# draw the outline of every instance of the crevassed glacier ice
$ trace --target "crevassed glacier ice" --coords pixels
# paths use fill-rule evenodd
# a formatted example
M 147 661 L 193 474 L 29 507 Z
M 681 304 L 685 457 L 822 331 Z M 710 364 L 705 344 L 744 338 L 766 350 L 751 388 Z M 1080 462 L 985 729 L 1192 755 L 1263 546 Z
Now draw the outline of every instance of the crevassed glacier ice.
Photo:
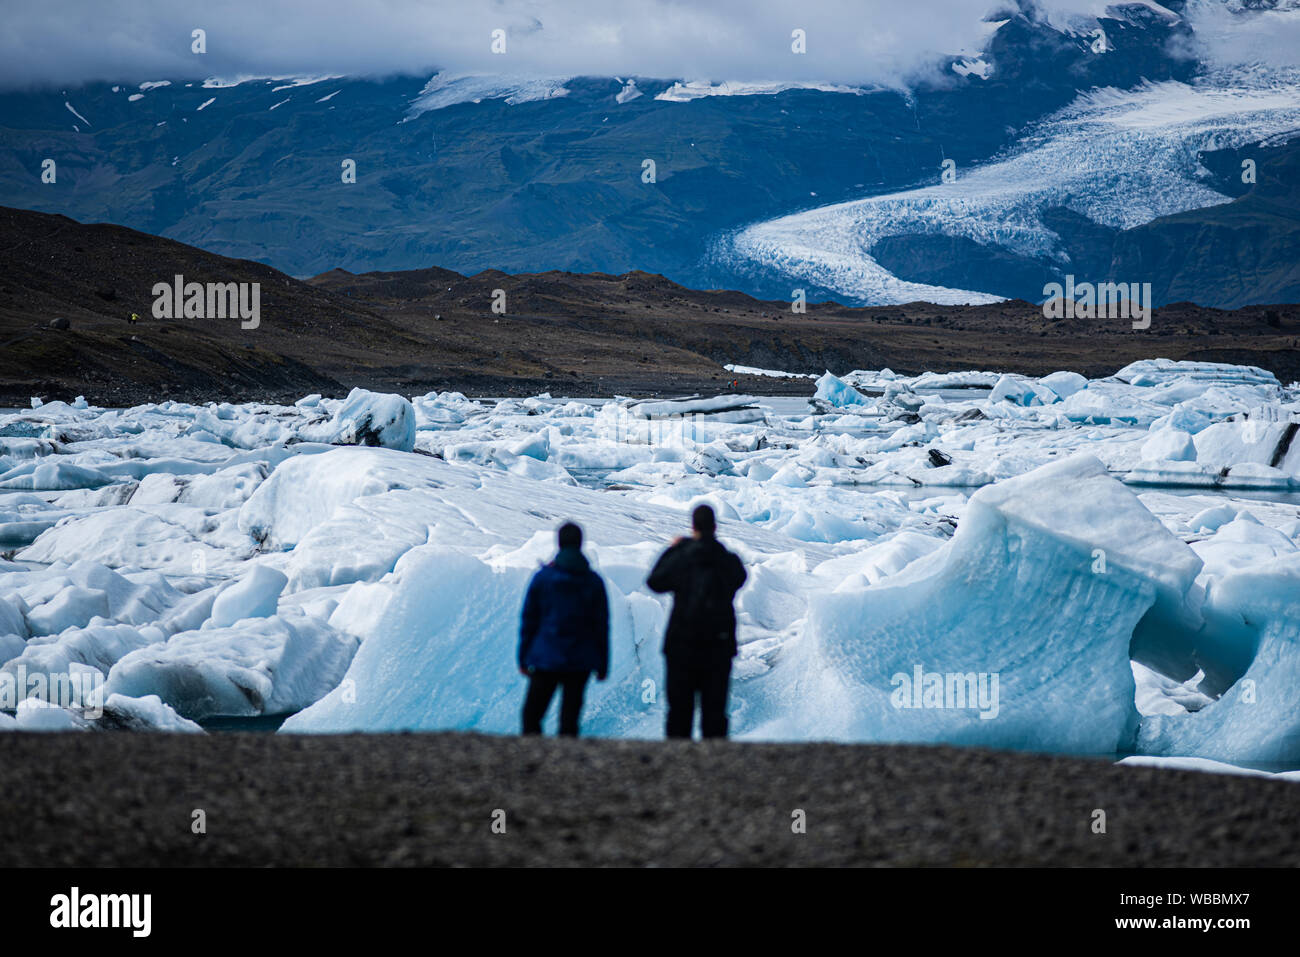
M 1229 198 L 1207 187 L 1198 177 L 1198 151 L 1234 147 L 1300 127 L 1300 72 L 1283 70 L 1261 76 L 1258 71 L 1219 71 L 1189 84 L 1170 81 L 1127 90 L 1095 90 L 1038 124 L 1004 157 L 959 173 L 954 182 L 930 185 L 832 205 L 751 225 L 722 240 L 715 255 L 738 266 L 756 266 L 875 305 L 923 301 L 955 304 L 996 302 L 1000 297 L 981 291 L 948 288 L 906 281 L 887 271 L 868 252 L 882 238 L 910 234 L 937 234 L 961 237 L 1031 257 L 1047 257 L 1069 265 L 1059 237 L 1039 218 L 1046 209 L 1063 206 L 1106 226 L 1124 230 L 1165 215 L 1227 202 Z

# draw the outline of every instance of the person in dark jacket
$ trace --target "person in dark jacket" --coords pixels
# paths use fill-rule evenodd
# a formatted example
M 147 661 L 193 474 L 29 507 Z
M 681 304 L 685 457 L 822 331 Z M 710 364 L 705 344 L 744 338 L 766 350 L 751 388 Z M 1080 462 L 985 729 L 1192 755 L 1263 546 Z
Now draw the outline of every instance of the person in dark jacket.
M 563 689 L 560 718 L 560 735 L 577 736 L 585 687 L 592 671 L 601 682 L 607 677 L 609 655 L 608 632 L 608 601 L 603 579 L 591 569 L 581 550 L 582 532 L 578 525 L 566 522 L 558 531 L 559 555 L 535 574 L 527 591 L 522 611 L 518 660 L 519 671 L 530 678 L 522 714 L 523 734 L 541 734 L 542 720 L 558 687 Z
M 693 537 L 675 541 L 656 563 L 646 582 L 654 592 L 671 592 L 675 596 L 662 650 L 666 658 L 667 738 L 691 738 L 697 695 L 699 700 L 702 736 L 706 738 L 726 736 L 728 728 L 726 708 L 732 660 L 737 653 L 734 596 L 748 576 L 740 559 L 716 540 L 716 517 L 710 506 L 702 505 L 693 510 Z

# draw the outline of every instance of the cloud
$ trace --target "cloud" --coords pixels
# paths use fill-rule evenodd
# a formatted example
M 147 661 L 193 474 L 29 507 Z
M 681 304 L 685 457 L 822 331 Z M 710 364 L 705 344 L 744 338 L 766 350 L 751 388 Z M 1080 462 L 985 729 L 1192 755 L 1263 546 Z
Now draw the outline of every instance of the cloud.
M 1227 4 L 1213 0 L 1191 0 L 1186 14 L 1194 26 L 1200 56 L 1211 66 L 1222 67 L 1259 62 L 1274 67 L 1300 67 L 1300 2 L 1283 0 L 1277 5 L 1285 9 L 1262 10 L 1243 16 L 1238 13 L 1241 8 L 1241 0 Z
M 981 49 L 990 30 L 984 16 L 1012 5 L 1005 0 L 816 0 L 643 0 L 615 3 L 604 0 L 275 0 L 63 0 L 10 6 L 0 38 L 0 86 L 74 85 L 93 80 L 135 82 L 166 77 L 179 79 L 332 73 L 356 75 L 429 74 L 437 70 L 538 75 L 626 75 L 709 80 L 766 80 L 895 85 L 916 79 L 941 55 L 973 53 Z M 1101 0 L 1038 0 L 1053 19 L 1102 11 Z M 806 31 L 807 54 L 791 53 L 791 33 L 797 28 Z M 206 30 L 207 53 L 191 53 L 191 31 Z M 505 30 L 506 53 L 491 53 L 493 30 Z

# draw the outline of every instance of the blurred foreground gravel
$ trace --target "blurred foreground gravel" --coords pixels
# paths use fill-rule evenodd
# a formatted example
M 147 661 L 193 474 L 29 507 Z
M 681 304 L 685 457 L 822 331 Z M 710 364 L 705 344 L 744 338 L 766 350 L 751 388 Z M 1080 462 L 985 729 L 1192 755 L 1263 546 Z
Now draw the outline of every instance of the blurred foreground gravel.
M 1300 865 L 1300 785 L 1263 779 L 1112 765 L 1109 761 L 917 746 L 530 739 L 455 733 L 319 736 L 236 733 L 199 736 L 114 733 L 56 734 L 0 734 L 0 861 L 4 866 L 615 865 L 631 866 L 800 865 L 1170 865 Z M 1106 812 L 1107 834 L 1092 833 L 1093 811 Z M 191 832 L 195 808 L 206 814 L 206 834 Z M 806 815 L 806 833 L 793 833 L 796 808 Z M 504 811 L 505 833 L 493 833 L 494 811 Z

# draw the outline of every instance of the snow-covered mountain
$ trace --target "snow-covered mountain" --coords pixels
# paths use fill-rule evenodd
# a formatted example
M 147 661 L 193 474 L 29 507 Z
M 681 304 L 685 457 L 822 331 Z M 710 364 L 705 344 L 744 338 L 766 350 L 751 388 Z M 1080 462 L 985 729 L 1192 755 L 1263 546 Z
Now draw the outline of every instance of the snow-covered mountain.
M 919 298 L 960 302 L 1007 296 L 1039 297 L 1044 283 L 1062 274 L 1152 282 L 1158 302 L 1180 297 L 1220 306 L 1299 299 L 1293 132 L 1300 127 L 1297 72 L 1274 53 L 1254 64 L 1227 53 L 1233 37 L 1281 37 L 1300 17 L 1294 0 L 1177 0 L 1098 5 L 1095 15 L 1061 18 L 1021 0 L 985 20 L 983 48 L 956 51 L 909 88 L 713 77 L 514 76 L 452 73 L 382 80 L 328 76 L 155 81 L 0 93 L 0 204 L 114 222 L 307 276 L 338 266 L 356 271 L 440 266 L 455 269 L 654 271 L 691 285 L 728 286 L 785 299 L 794 287 L 864 304 Z M 46 159 L 57 162 L 57 182 L 41 181 Z M 1256 164 L 1256 182 L 1242 182 L 1242 161 Z M 342 181 L 344 160 L 356 163 L 356 183 Z

